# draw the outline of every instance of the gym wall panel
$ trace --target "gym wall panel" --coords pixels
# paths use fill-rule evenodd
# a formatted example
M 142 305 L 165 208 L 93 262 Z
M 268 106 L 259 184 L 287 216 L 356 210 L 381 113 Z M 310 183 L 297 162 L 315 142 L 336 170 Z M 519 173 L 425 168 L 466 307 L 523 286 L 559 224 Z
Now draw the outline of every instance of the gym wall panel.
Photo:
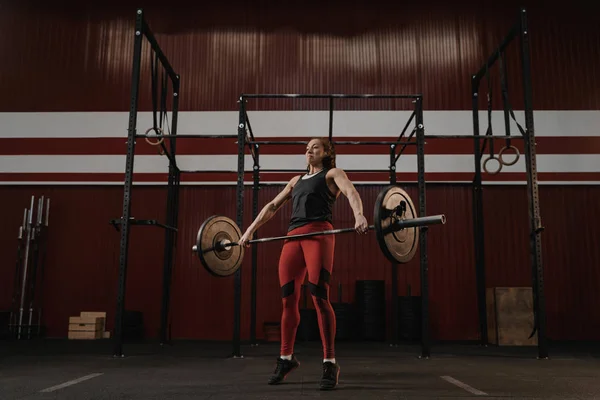
M 5 201 L 0 217 L 3 228 L 0 232 L 0 309 L 8 309 L 11 303 L 15 265 L 16 235 L 23 208 L 27 206 L 31 195 L 51 197 L 48 251 L 42 288 L 44 319 L 51 337 L 64 337 L 67 331 L 68 317 L 84 310 L 107 310 L 109 330 L 113 328 L 118 274 L 119 233 L 107 222 L 121 213 L 122 190 L 118 188 L 50 187 L 3 187 L 0 192 Z M 595 245 L 594 232 L 582 222 L 597 219 L 600 190 L 595 187 L 573 186 L 544 186 L 540 189 L 544 230 L 543 253 L 549 338 L 557 340 L 596 340 L 600 338 L 600 312 L 590 304 L 596 304 L 600 252 Z M 469 186 L 428 185 L 427 214 L 446 213 L 447 225 L 433 227 L 429 232 L 429 265 L 432 339 L 437 340 L 475 340 L 478 336 L 475 271 L 471 214 L 471 192 Z M 231 187 L 192 187 L 182 187 L 180 202 L 180 226 L 173 274 L 170 330 L 174 338 L 230 340 L 232 335 L 234 278 L 213 278 L 204 271 L 190 250 L 200 223 L 211 214 L 223 214 L 235 218 L 235 189 Z M 484 191 L 486 258 L 486 286 L 531 286 L 531 271 L 528 254 L 526 194 L 524 187 L 486 187 Z M 127 284 L 126 309 L 143 311 L 147 336 L 157 337 L 159 328 L 164 232 L 161 228 L 139 226 L 132 229 Z M 390 264 L 379 251 L 374 235 L 336 235 L 336 255 L 331 292 L 332 301 L 338 302 L 340 284 L 342 302 L 354 302 L 356 280 L 369 279 L 385 280 L 387 314 L 390 319 L 391 283 Z M 277 267 L 282 242 L 272 242 L 259 246 L 257 282 L 257 337 L 262 339 L 264 322 L 279 321 L 281 309 Z M 165 219 L 164 190 L 154 187 L 135 187 L 132 214 L 138 218 Z M 398 294 L 420 295 L 419 255 L 409 263 L 398 267 Z M 242 339 L 249 339 L 251 264 L 248 250 L 242 269 Z M 279 235 L 286 230 L 290 207 L 287 203 L 277 216 L 259 229 L 259 237 Z M 334 209 L 336 227 L 352 226 L 353 222 L 347 200 L 341 196 Z M 370 221 L 375 198 L 381 187 L 358 186 Z M 260 189 L 259 208 L 274 197 L 281 187 L 271 186 Z M 251 220 L 251 189 L 245 191 L 245 228 Z M 407 192 L 417 201 L 416 186 L 407 186 Z
M 120 235 L 108 221 L 121 215 L 122 209 L 122 189 L 98 187 L 75 187 L 67 189 L 40 186 L 35 188 L 17 187 L 2 190 L 3 204 L 1 240 L 2 279 L 3 287 L 0 309 L 8 309 L 11 304 L 15 266 L 17 229 L 21 222 L 23 209 L 29 206 L 31 196 L 50 198 L 50 206 L 46 261 L 42 271 L 38 272 L 41 290 L 35 294 L 42 301 L 44 321 L 50 336 L 66 336 L 69 316 L 78 315 L 82 311 L 108 311 L 107 327 L 112 327 L 116 302 Z M 159 228 L 149 227 L 133 227 L 130 242 L 126 304 L 128 309 L 144 311 L 148 333 L 157 334 L 156 317 L 150 316 L 160 311 L 160 296 L 155 295 L 161 291 L 163 236 Z M 132 206 L 132 215 L 142 215 L 146 218 L 161 218 L 164 213 L 166 192 L 162 189 L 144 188 L 136 191 L 136 200 Z
M 255 3 L 231 0 L 177 10 L 166 4 L 147 2 L 144 9 L 151 28 L 172 65 L 181 76 L 181 110 L 235 110 L 239 93 L 311 92 L 316 93 L 423 93 L 425 110 L 470 109 L 470 76 L 480 67 L 516 21 L 519 6 L 514 2 L 466 1 L 448 6 L 429 1 L 411 5 L 370 2 L 304 2 L 300 5 L 269 2 Z M 128 2 L 104 4 L 50 6 L 38 1 L 18 3 L 3 2 L 0 20 L 0 46 L 4 55 L 0 70 L 0 83 L 6 96 L 0 99 L 0 111 L 120 111 L 129 109 L 135 4 Z M 597 14 L 582 5 L 567 7 L 561 1 L 542 2 L 528 1 L 532 56 L 534 103 L 535 109 L 596 109 L 600 106 L 598 73 L 594 69 L 600 49 Z M 514 109 L 522 107 L 517 52 L 519 43 L 513 42 L 507 51 L 508 85 Z M 278 100 L 261 102 L 255 106 L 266 109 L 324 108 L 327 102 Z M 150 110 L 150 56 L 143 52 L 140 110 Z M 493 108 L 501 108 L 498 74 L 495 67 L 491 76 L 494 82 Z M 379 108 L 410 108 L 406 102 L 380 102 Z M 348 103 L 344 108 L 371 107 L 372 103 Z
M 516 19 L 517 2 L 467 1 L 449 6 L 424 1 L 409 6 L 365 1 L 291 3 L 230 1 L 176 9 L 170 3 L 144 2 L 144 9 L 153 32 L 182 81 L 180 106 L 183 111 L 235 111 L 239 93 L 315 92 L 320 93 L 424 93 L 425 110 L 470 110 L 470 77 L 502 39 Z M 11 2 L 0 0 L 0 90 L 0 112 L 129 111 L 134 17 L 137 4 L 127 1 L 92 4 L 48 4 L 37 1 Z M 120 236 L 107 221 L 122 214 L 122 188 L 118 186 L 5 186 L 0 189 L 3 205 L 0 218 L 0 309 L 8 308 L 11 302 L 17 230 L 32 193 L 52 198 L 50 238 L 43 289 L 45 318 L 51 336 L 66 336 L 68 316 L 89 308 L 109 311 L 108 329 L 113 327 Z M 544 186 L 540 188 L 544 230 L 543 241 L 549 336 L 553 339 L 600 339 L 598 304 L 598 234 L 588 223 L 597 219 L 600 192 L 596 186 Z M 600 78 L 596 67 L 600 46 L 599 15 L 576 3 L 528 1 L 535 110 L 600 110 Z M 448 225 L 430 230 L 429 264 L 432 338 L 447 340 L 476 339 L 478 332 L 470 187 L 454 185 L 428 185 L 428 213 L 446 213 Z M 182 188 L 179 239 L 173 280 L 171 330 L 175 338 L 230 340 L 233 320 L 233 278 L 215 279 L 202 270 L 188 249 L 202 220 L 215 212 L 235 217 L 235 189 L 227 186 L 187 186 Z M 528 214 L 525 187 L 517 186 L 485 186 L 486 286 L 532 285 L 528 251 Z M 164 231 L 153 227 L 133 227 L 131 237 L 127 308 L 144 311 L 147 336 L 156 337 L 159 326 Z M 331 298 L 349 302 L 353 300 L 356 279 L 385 279 L 390 318 L 391 285 L 389 265 L 371 236 L 339 235 Z M 277 262 L 281 242 L 260 245 L 257 308 L 257 336 L 262 337 L 262 322 L 279 320 L 280 308 Z M 152 185 L 135 188 L 132 216 L 164 220 L 166 190 Z M 522 83 L 518 75 L 517 42 L 505 53 L 512 107 L 520 110 Z M 398 271 L 399 295 L 420 293 L 418 257 Z M 325 109 L 328 101 L 250 101 L 249 109 Z M 250 250 L 243 269 L 242 338 L 249 338 Z M 140 111 L 151 110 L 150 57 L 146 47 L 142 61 Z M 595 151 L 593 140 L 578 142 L 577 150 L 560 149 L 577 158 L 582 144 L 591 153 L 568 164 L 565 172 L 587 172 Z M 410 109 L 406 101 L 337 102 L 337 109 Z M 536 129 L 556 125 L 555 135 L 567 137 L 574 124 L 560 125 L 567 119 L 537 114 Z M 286 230 L 289 204 L 259 232 L 261 236 L 279 235 Z M 53 137 L 31 153 L 64 154 L 49 148 L 60 129 L 50 133 L 42 128 L 22 136 Z M 347 203 L 342 198 L 336 206 L 336 226 L 353 225 Z M 565 142 L 539 139 L 541 157 L 552 158 Z M 381 186 L 359 187 L 368 216 Z M 597 125 L 582 114 L 576 135 L 597 135 Z M 497 69 L 491 71 L 494 110 L 502 107 Z M 70 151 L 80 154 L 99 152 L 93 141 L 81 140 Z M 260 192 L 261 205 L 276 195 L 279 187 L 263 187 Z M 251 190 L 245 190 L 245 227 L 250 222 Z M 547 175 L 562 170 L 557 159 L 545 164 Z M 126 117 L 121 127 L 102 134 L 108 137 L 126 134 Z M 485 110 L 486 81 L 482 85 L 480 109 Z M 5 152 L 10 156 L 30 155 L 29 149 Z M 406 187 L 417 202 L 416 187 Z M 76 118 L 63 120 L 65 127 L 73 125 Z M 201 121 L 196 130 L 206 131 Z
M 597 340 L 600 336 L 600 311 L 591 305 L 597 303 L 600 259 L 600 252 L 590 222 L 599 218 L 597 204 L 600 194 L 599 187 L 571 186 L 550 186 L 540 189 L 540 208 L 544 230 L 542 234 L 542 259 L 544 267 L 544 287 L 546 298 L 548 334 L 551 339 L 572 340 Z M 484 190 L 485 249 L 486 257 L 486 287 L 531 286 L 532 271 L 529 259 L 529 216 L 526 190 L 519 187 L 491 187 Z
M 543 218 L 544 234 L 544 249 L 543 258 L 547 266 L 545 270 L 545 287 L 547 295 L 547 307 L 554 317 L 548 320 L 548 328 L 554 337 L 569 340 L 597 340 L 600 336 L 600 310 L 596 305 L 600 303 L 598 284 L 600 280 L 600 247 L 598 247 L 597 231 L 595 221 L 600 221 L 600 187 L 581 187 L 573 188 L 554 186 L 541 191 L 541 210 Z

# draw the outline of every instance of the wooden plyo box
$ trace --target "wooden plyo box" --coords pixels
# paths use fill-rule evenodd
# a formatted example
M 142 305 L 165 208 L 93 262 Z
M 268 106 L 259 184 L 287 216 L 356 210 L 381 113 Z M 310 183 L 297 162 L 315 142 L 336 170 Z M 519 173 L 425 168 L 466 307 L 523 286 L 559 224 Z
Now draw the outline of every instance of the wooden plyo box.
M 88 339 L 101 339 L 106 336 L 105 328 L 106 312 L 81 312 L 79 316 L 73 316 L 69 318 L 69 322 L 68 339 L 78 339 L 83 340 Z
M 529 337 L 533 331 L 534 327 L 533 296 L 532 287 L 496 287 L 486 289 L 488 340 L 490 344 L 517 346 L 533 346 L 537 344 L 537 331 L 530 339 Z

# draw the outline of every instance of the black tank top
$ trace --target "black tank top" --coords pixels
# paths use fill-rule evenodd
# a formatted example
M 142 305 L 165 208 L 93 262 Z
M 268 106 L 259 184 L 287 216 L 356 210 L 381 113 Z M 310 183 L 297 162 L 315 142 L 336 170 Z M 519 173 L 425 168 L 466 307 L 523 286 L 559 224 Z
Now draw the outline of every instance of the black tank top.
M 289 225 L 288 232 L 294 229 L 307 224 L 311 222 L 320 221 L 332 222 L 332 207 L 336 199 L 327 186 L 326 177 L 328 170 L 324 169 L 319 172 L 311 176 L 305 175 L 299 178 L 293 189 L 292 194 L 293 209 Z

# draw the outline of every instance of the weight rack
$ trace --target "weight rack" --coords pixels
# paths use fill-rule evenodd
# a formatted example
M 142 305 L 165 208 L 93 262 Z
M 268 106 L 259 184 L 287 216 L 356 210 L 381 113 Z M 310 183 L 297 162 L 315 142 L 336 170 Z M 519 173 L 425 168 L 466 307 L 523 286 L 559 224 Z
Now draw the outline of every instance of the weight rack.
M 419 95 L 315 94 L 242 94 L 239 98 L 239 118 L 237 135 L 177 135 L 177 123 L 179 91 L 179 75 L 175 73 L 161 49 L 144 18 L 142 9 L 137 9 L 135 24 L 131 96 L 123 202 L 123 213 L 120 219 L 110 221 L 116 227 L 120 227 L 121 234 L 118 289 L 114 341 L 114 356 L 122 356 L 122 325 L 130 225 L 160 226 L 165 229 L 165 253 L 160 335 L 162 344 L 167 341 L 166 327 L 170 295 L 170 283 L 177 226 L 180 172 L 229 172 L 225 171 L 180 171 L 176 163 L 175 138 L 238 138 L 238 159 L 237 171 L 237 224 L 242 229 L 243 215 L 245 145 L 253 156 L 253 219 L 258 213 L 257 197 L 260 180 L 259 154 L 261 146 L 295 144 L 287 141 L 255 141 L 246 110 L 247 99 L 257 98 L 320 98 L 329 100 L 329 137 L 335 145 L 390 145 L 389 177 L 391 185 L 396 183 L 395 165 L 407 145 L 417 145 L 417 171 L 420 215 L 426 215 L 425 190 L 424 146 L 426 138 L 472 138 L 474 143 L 474 156 L 475 172 L 472 184 L 473 206 L 473 224 L 479 321 L 482 344 L 487 344 L 487 324 L 485 290 L 484 237 L 481 159 L 488 137 L 479 133 L 479 87 L 488 70 L 495 64 L 511 42 L 518 40 L 524 93 L 525 130 L 518 125 L 522 135 L 511 138 L 524 140 L 525 149 L 530 235 L 530 249 L 534 297 L 535 325 L 538 335 L 538 358 L 548 358 L 541 238 L 542 227 L 540 215 L 534 129 L 529 35 L 526 9 L 520 9 L 517 21 L 504 39 L 476 74 L 472 74 L 473 135 L 425 135 L 423 116 L 423 97 Z M 143 134 L 136 134 L 136 127 L 142 44 L 143 38 L 147 39 L 156 58 L 165 70 L 173 86 L 172 113 L 172 124 L 169 136 L 171 151 L 161 146 L 169 160 L 169 174 L 167 196 L 167 220 L 164 224 L 154 220 L 138 220 L 130 216 L 135 138 L 149 138 Z M 358 141 L 333 141 L 333 116 L 335 99 L 361 99 L 384 98 L 401 98 L 414 100 L 414 110 L 396 142 Z M 421 357 L 430 357 L 427 238 L 427 229 L 420 229 L 421 327 Z M 233 355 L 240 358 L 241 268 L 235 275 Z M 251 343 L 256 342 L 256 250 L 252 252 Z M 397 341 L 397 301 L 393 301 L 393 341 Z M 392 264 L 392 297 L 397 298 L 397 268 Z M 509 114 L 516 121 L 510 104 L 504 99 L 505 122 Z M 414 118 L 416 126 L 406 141 L 401 140 Z M 296 172 L 296 170 L 274 170 L 264 169 L 263 172 Z M 161 100 L 161 115 L 166 103 L 164 96 Z M 350 170 L 349 172 L 381 172 L 385 170 L 373 171 Z M 411 140 L 416 132 L 416 142 Z M 401 143 L 402 149 L 395 153 Z
M 50 205 L 50 199 L 43 196 L 38 198 L 37 206 L 34 210 L 35 198 L 32 194 L 29 208 L 25 208 L 22 223 L 18 230 L 17 243 L 17 258 L 14 278 L 12 302 L 10 308 L 7 335 L 18 340 L 44 336 L 45 327 L 42 323 L 43 301 L 43 289 L 47 248 Z M 3 330 L 0 330 L 0 334 L 4 334 Z M 35 318 L 38 322 L 34 322 L 34 313 Z
M 417 146 L 418 187 L 419 195 L 419 215 L 426 215 L 426 200 L 424 154 L 423 96 L 419 94 L 389 94 L 385 95 L 363 94 L 243 94 L 239 97 L 238 144 L 237 219 L 236 223 L 242 229 L 243 223 L 245 149 L 248 144 L 253 158 L 253 195 L 252 220 L 258 216 L 258 193 L 260 185 L 260 172 L 283 172 L 304 173 L 302 169 L 261 169 L 259 161 L 261 146 L 305 145 L 307 141 L 267 141 L 255 139 L 247 111 L 248 100 L 255 99 L 328 99 L 329 127 L 328 137 L 334 146 L 369 145 L 389 146 L 389 167 L 384 170 L 345 169 L 346 172 L 359 173 L 389 172 L 389 184 L 396 184 L 396 163 L 407 146 Z M 365 140 L 347 141 L 335 141 L 333 137 L 333 119 L 336 99 L 362 99 L 366 101 L 370 99 L 405 99 L 412 102 L 414 109 L 396 140 L 380 141 Z M 428 309 L 429 305 L 428 286 L 427 229 L 421 228 L 419 234 L 421 282 L 422 320 L 422 357 L 429 357 L 430 352 L 429 317 Z M 232 344 L 234 357 L 242 357 L 240 346 L 241 292 L 241 268 L 235 272 L 234 294 L 234 327 Z M 253 346 L 256 342 L 257 246 L 252 246 L 251 261 L 251 314 L 250 341 Z M 392 333 L 391 346 L 398 346 L 398 336 L 397 300 L 398 294 L 398 268 L 396 263 L 391 263 L 392 299 L 391 311 L 392 315 Z M 406 138 L 406 132 L 414 120 L 414 128 Z M 255 232 L 252 239 L 259 238 Z M 412 139 L 416 132 L 416 140 Z
M 543 359 L 548 358 L 548 344 L 546 334 L 546 311 L 544 289 L 541 234 L 543 230 L 540 211 L 537 171 L 535 134 L 533 114 L 533 102 L 529 32 L 526 8 L 519 8 L 517 20 L 502 41 L 477 72 L 471 76 L 472 84 L 472 100 L 475 166 L 475 174 L 472 187 L 473 203 L 473 228 L 476 268 L 477 295 L 481 345 L 488 345 L 486 302 L 484 230 L 481 162 L 488 135 L 492 134 L 489 120 L 487 135 L 480 135 L 479 120 L 479 93 L 481 82 L 486 78 L 492 66 L 499 62 L 500 68 L 505 126 L 507 137 L 524 141 L 530 233 L 529 242 L 532 277 L 534 312 L 534 328 L 538 336 L 538 358 Z M 520 72 L 523 86 L 523 97 L 525 129 L 518 123 L 508 97 L 503 66 L 504 51 L 513 41 L 518 41 L 521 66 Z M 522 136 L 510 136 L 510 117 L 514 120 Z M 491 101 L 488 97 L 488 113 L 491 112 Z M 480 148 L 480 138 L 484 141 Z

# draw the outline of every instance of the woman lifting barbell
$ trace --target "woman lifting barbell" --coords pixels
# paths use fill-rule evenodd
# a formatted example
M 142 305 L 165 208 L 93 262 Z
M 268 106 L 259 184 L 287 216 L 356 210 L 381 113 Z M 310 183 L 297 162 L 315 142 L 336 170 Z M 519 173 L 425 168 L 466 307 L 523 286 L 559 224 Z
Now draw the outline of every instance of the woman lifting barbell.
M 335 237 L 331 235 L 311 237 L 299 240 L 285 240 L 281 253 L 278 268 L 282 296 L 283 310 L 281 320 L 281 348 L 276 368 L 268 383 L 277 384 L 283 381 L 287 374 L 300 365 L 293 353 L 293 347 L 298 326 L 300 321 L 299 306 L 301 284 L 308 272 L 308 285 L 317 313 L 324 355 L 322 377 L 320 383 L 321 389 L 333 389 L 337 385 L 340 371 L 335 359 L 335 342 L 336 324 L 335 315 L 329 299 L 329 284 L 333 266 L 334 257 Z M 362 201 L 356 189 L 343 170 L 335 166 L 335 150 L 327 138 L 315 138 L 309 141 L 306 150 L 307 174 L 295 176 L 277 196 L 265 206 L 237 243 L 241 246 L 248 246 L 254 232 L 273 217 L 276 213 L 288 200 L 292 200 L 292 212 L 287 235 L 300 234 L 332 229 L 332 206 L 341 192 L 348 198 L 355 217 L 355 229 L 358 233 L 366 234 L 370 228 L 363 214 Z

